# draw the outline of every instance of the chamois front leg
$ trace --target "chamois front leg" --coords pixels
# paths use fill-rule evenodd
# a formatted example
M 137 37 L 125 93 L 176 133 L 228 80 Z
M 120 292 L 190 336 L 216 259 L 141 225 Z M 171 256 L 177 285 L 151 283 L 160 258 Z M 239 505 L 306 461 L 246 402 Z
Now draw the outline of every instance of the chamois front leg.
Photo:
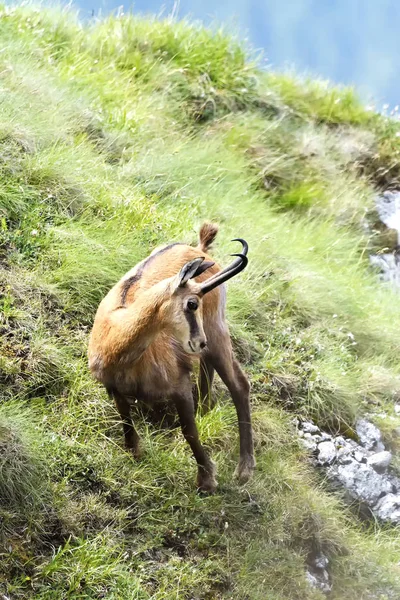
M 131 452 L 136 459 L 140 458 L 141 454 L 140 443 L 140 438 L 134 427 L 130 412 L 130 407 L 126 398 L 114 390 L 107 390 L 110 397 L 113 397 L 117 408 L 122 420 L 126 449 Z
M 227 387 L 230 393 L 236 409 L 238 419 L 240 446 L 240 457 L 238 466 L 236 470 L 236 475 L 241 483 L 247 482 L 252 475 L 256 464 L 254 454 L 253 434 L 251 422 L 250 401 L 250 385 L 237 360 L 234 358 L 230 339 L 228 331 L 217 330 L 212 340 L 209 337 L 209 347 L 210 359 L 218 374 Z
M 198 489 L 203 492 L 212 493 L 216 490 L 217 482 L 215 477 L 216 473 L 216 468 L 214 463 L 208 455 L 200 442 L 194 414 L 194 404 L 192 396 L 189 389 L 188 393 L 175 395 L 172 399 L 176 406 L 183 435 L 190 446 L 197 463 L 198 468 L 197 483 Z

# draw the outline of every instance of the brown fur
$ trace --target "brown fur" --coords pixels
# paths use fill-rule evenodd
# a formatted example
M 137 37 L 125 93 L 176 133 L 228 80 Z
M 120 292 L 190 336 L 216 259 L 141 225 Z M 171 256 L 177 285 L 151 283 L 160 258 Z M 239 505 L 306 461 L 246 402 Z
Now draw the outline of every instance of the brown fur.
M 188 281 L 183 287 L 177 286 L 177 274 L 185 264 L 199 257 L 212 261 L 206 250 L 215 238 L 218 228 L 215 224 L 207 223 L 201 227 L 199 246 L 196 248 L 182 244 L 159 248 L 125 275 L 108 293 L 98 308 L 89 342 L 89 365 L 93 374 L 106 388 L 115 401 L 123 420 L 126 444 L 135 455 L 139 455 L 139 439 L 131 421 L 128 399 L 134 398 L 149 405 L 169 398 L 177 408 L 183 432 L 198 462 L 198 485 L 202 490 L 213 491 L 216 485 L 214 465 L 200 444 L 195 423 L 190 374 L 194 363 L 200 361 L 200 399 L 209 397 L 209 387 L 215 368 L 230 391 L 238 413 L 241 445 L 239 477 L 246 481 L 254 467 L 254 462 L 249 403 L 249 385 L 233 355 L 229 333 L 225 318 L 225 290 L 223 284 L 202 297 L 199 284 L 221 269 L 216 263 L 195 279 Z M 199 307 L 195 314 L 195 333 L 189 337 L 198 350 L 192 354 L 184 344 L 190 335 L 183 307 L 189 298 L 198 299 Z M 207 348 L 201 352 L 200 347 L 207 337 Z

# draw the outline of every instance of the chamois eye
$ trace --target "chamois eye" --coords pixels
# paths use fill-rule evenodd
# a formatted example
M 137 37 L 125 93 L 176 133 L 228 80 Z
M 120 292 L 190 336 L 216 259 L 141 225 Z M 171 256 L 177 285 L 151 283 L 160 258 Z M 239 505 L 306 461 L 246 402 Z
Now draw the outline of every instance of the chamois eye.
M 187 304 L 187 308 L 192 311 L 196 311 L 198 307 L 198 303 L 194 300 L 189 300 Z

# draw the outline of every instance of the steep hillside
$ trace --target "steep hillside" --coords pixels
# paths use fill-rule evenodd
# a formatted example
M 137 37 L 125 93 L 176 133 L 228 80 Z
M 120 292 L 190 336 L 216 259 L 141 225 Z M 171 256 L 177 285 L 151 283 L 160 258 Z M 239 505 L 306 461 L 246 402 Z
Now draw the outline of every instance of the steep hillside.
M 0 592 L 8 598 L 203 599 L 316 600 L 324 595 L 308 586 L 304 571 L 311 556 L 322 550 L 328 558 L 333 600 L 400 598 L 400 539 L 395 528 L 361 520 L 321 478 L 298 443 L 292 422 L 295 415 L 313 418 L 320 426 L 351 435 L 356 416 L 378 407 L 394 417 L 384 428 L 388 443 L 396 446 L 395 430 L 400 424 L 392 405 L 400 392 L 398 295 L 379 282 L 369 263 L 368 252 L 387 243 L 375 227 L 374 196 L 379 189 L 396 188 L 400 174 L 400 126 L 394 121 L 365 109 L 351 91 L 286 75 L 261 72 L 238 43 L 222 32 L 212 32 L 189 24 L 118 16 L 84 26 L 68 13 L 23 7 L 0 9 L 0 330 Z M 141 417 L 136 418 L 146 451 L 138 463 L 123 450 L 120 420 L 103 389 L 91 380 L 86 363 L 87 336 L 99 301 L 114 282 L 157 244 L 172 241 L 195 242 L 199 225 L 208 218 L 221 225 L 215 255 L 223 264 L 232 249 L 231 239 L 240 235 L 250 242 L 250 267 L 228 285 L 228 316 L 238 356 L 252 380 L 252 398 L 258 467 L 254 479 L 242 488 L 232 478 L 239 445 L 234 409 L 223 387 L 217 384 L 218 406 L 199 418 L 200 433 L 218 465 L 220 488 L 213 497 L 198 497 L 194 486 L 195 466 L 178 428 L 159 429 Z

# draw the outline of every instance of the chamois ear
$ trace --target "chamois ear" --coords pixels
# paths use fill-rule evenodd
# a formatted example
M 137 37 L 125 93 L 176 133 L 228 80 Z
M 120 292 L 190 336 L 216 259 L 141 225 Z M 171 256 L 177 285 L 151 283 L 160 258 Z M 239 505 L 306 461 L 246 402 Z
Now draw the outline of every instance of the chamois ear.
M 184 287 L 189 280 L 197 275 L 198 270 L 201 269 L 204 258 L 202 257 L 198 257 L 188 262 L 182 267 L 180 271 L 177 275 L 175 280 L 176 282 L 176 288 Z
M 193 276 L 192 277 L 194 278 L 200 275 L 208 269 L 214 266 L 215 262 L 209 261 L 204 261 L 204 262 L 200 264 L 197 270 Z

